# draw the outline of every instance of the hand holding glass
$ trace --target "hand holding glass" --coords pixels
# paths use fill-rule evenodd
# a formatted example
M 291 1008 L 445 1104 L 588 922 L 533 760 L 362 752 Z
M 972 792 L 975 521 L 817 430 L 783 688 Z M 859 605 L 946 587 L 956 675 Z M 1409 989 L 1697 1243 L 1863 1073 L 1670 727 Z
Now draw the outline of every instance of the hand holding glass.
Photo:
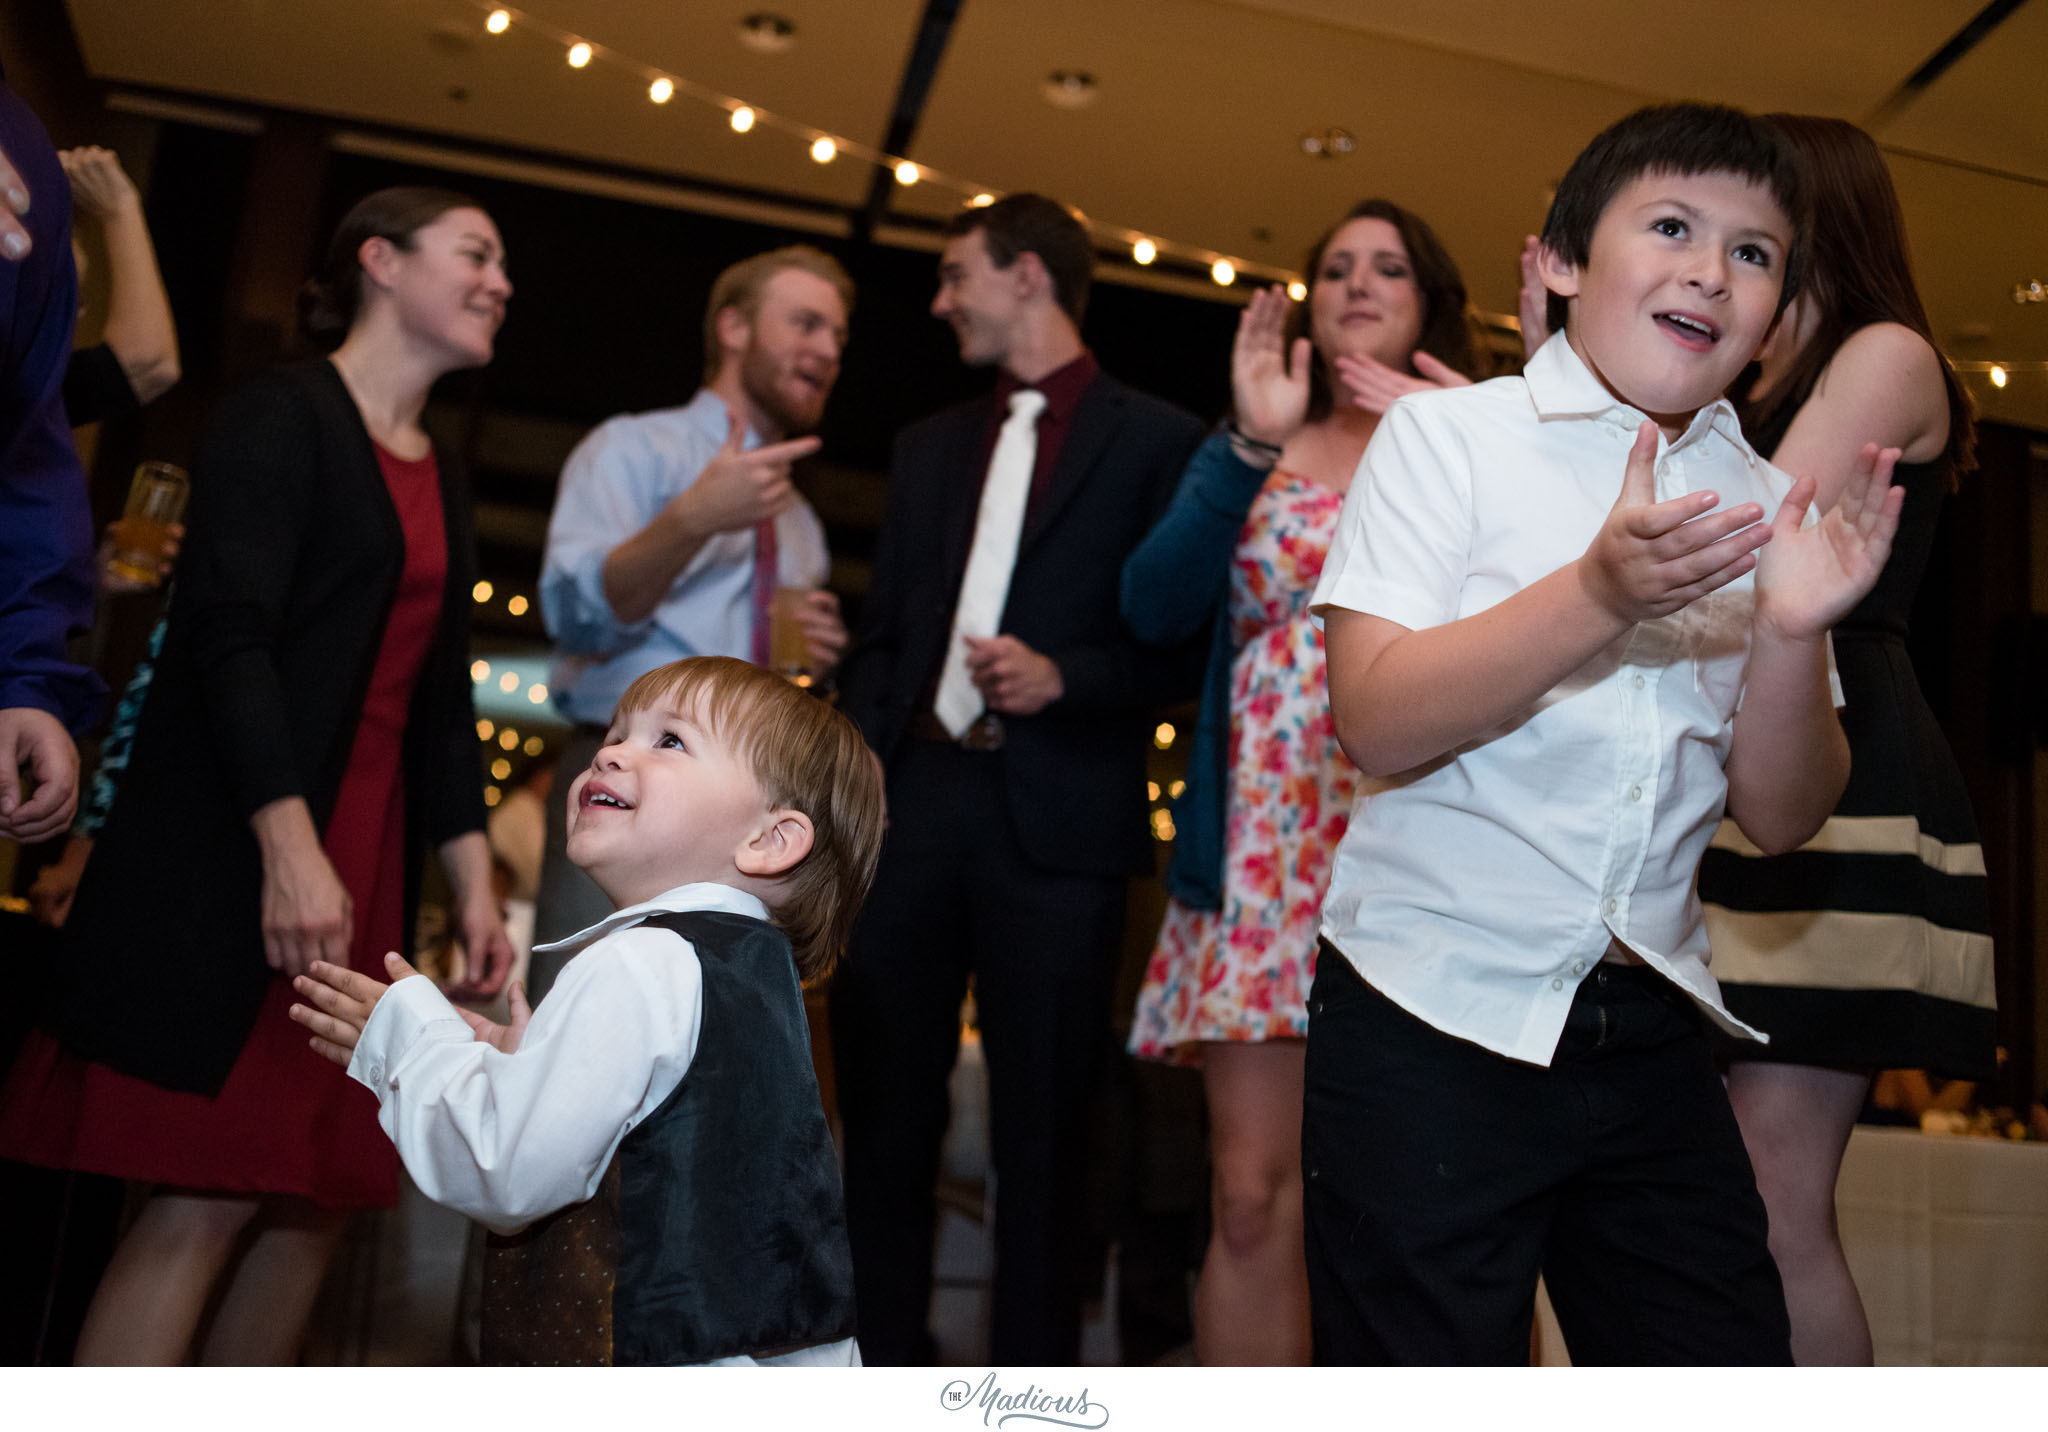
M 166 462 L 148 461 L 137 466 L 121 521 L 115 525 L 115 539 L 106 561 L 108 575 L 135 588 L 154 587 L 160 579 L 166 551 L 175 538 L 174 528 L 182 520 L 189 494 L 189 480 L 182 468 Z

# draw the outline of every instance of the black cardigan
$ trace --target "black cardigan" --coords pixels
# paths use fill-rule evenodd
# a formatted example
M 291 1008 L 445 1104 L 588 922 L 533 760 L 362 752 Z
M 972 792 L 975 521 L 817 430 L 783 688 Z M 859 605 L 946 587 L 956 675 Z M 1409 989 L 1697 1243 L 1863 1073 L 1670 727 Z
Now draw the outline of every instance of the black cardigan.
M 213 414 L 195 457 L 191 511 L 162 647 L 126 770 L 64 932 L 67 957 L 50 1023 L 71 1051 L 173 1089 L 216 1094 L 247 1038 L 270 982 L 260 930 L 261 859 L 248 818 L 280 797 L 303 796 L 323 833 L 330 818 L 404 560 L 403 534 L 364 422 L 333 365 L 325 359 L 272 370 L 237 388 Z M 405 739 L 408 940 L 424 848 L 484 826 L 468 662 L 469 593 L 475 565 L 468 488 L 445 460 L 439 467 L 449 558 L 439 626 L 412 700 Z

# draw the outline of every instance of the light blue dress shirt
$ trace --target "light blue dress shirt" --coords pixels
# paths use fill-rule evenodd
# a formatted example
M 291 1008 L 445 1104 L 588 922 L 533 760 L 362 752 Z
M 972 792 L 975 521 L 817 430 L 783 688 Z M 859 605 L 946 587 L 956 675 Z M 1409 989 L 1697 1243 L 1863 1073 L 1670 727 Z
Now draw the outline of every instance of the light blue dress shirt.
M 583 438 L 565 464 L 548 533 L 540 591 L 543 619 L 557 650 L 548 686 L 558 707 L 574 722 L 605 724 L 624 689 L 636 678 L 663 663 L 697 655 L 750 655 L 755 536 L 752 530 L 718 533 L 703 545 L 650 616 L 636 623 L 620 622 L 603 594 L 602 567 L 611 550 L 643 529 L 670 499 L 690 486 L 726 440 L 730 425 L 723 400 L 706 388 L 683 407 L 611 418 Z M 800 497 L 776 519 L 778 586 L 822 586 L 830 566 L 822 528 L 814 511 Z M 744 444 L 750 450 L 760 442 L 751 431 Z

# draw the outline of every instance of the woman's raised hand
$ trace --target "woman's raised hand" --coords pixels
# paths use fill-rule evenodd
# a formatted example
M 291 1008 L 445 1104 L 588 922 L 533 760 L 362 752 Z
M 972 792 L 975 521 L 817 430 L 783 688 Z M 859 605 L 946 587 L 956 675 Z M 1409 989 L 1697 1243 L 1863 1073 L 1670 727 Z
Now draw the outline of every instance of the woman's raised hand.
M 1308 409 L 1311 344 L 1306 336 L 1287 343 L 1284 326 L 1290 300 L 1277 285 L 1257 293 L 1241 315 L 1232 354 L 1232 385 L 1236 427 L 1248 437 L 1279 448 L 1304 424 Z
M 1540 241 L 1535 235 L 1525 236 L 1519 259 L 1518 313 L 1525 358 L 1533 357 L 1550 335 L 1547 312 L 1549 292 L 1541 277 L 1538 259 Z
M 1402 373 L 1366 355 L 1341 355 L 1335 361 L 1336 374 L 1355 405 L 1382 414 L 1398 398 L 1414 392 L 1470 385 L 1471 380 L 1429 354 L 1418 350 L 1412 357 L 1416 375 Z

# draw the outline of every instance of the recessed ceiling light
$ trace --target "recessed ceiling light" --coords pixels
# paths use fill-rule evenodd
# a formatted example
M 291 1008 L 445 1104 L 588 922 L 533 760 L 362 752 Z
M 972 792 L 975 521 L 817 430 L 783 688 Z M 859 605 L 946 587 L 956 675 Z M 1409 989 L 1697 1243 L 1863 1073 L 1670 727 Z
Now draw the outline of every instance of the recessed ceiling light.
M 737 27 L 740 40 L 745 46 L 759 53 L 776 54 L 788 51 L 795 43 L 796 26 L 794 21 L 779 13 L 763 11 L 748 14 L 739 21 Z
M 2012 299 L 2015 304 L 2040 303 L 2048 300 L 2048 289 L 2039 278 L 2028 281 L 2015 283 L 2012 292 Z
M 1095 77 L 1087 72 L 1062 70 L 1051 72 L 1044 85 L 1043 93 L 1048 102 L 1059 108 L 1072 110 L 1084 108 L 1092 104 L 1098 96 L 1098 86 Z

